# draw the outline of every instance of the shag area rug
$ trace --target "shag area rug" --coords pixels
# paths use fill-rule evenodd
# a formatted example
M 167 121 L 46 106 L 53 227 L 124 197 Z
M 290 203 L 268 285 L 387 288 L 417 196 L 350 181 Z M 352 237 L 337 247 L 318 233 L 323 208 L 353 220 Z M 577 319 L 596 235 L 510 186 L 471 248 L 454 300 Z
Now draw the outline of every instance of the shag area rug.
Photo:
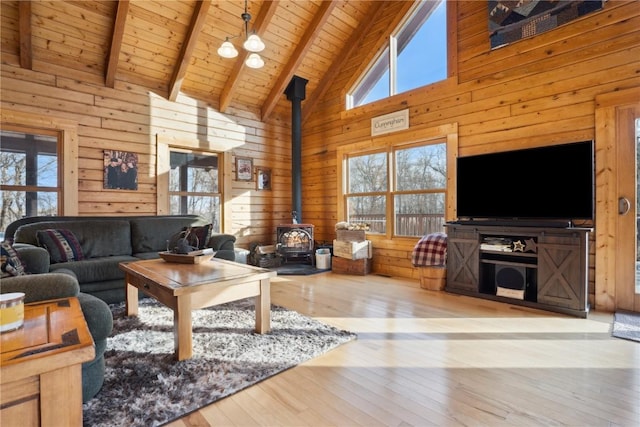
M 616 312 L 614 315 L 614 320 L 612 332 L 612 336 L 635 341 L 640 342 L 640 314 L 628 312 Z
M 354 333 L 337 329 L 291 310 L 271 305 L 271 333 L 255 334 L 255 314 L 254 297 L 193 312 L 193 358 L 179 362 L 174 360 L 173 312 L 152 299 L 140 299 L 138 317 L 126 317 L 124 304 L 112 306 L 114 330 L 108 341 L 105 354 L 106 366 L 105 382 L 100 392 L 83 406 L 84 426 L 155 426 L 167 423 L 305 361 L 318 356 L 357 337 Z

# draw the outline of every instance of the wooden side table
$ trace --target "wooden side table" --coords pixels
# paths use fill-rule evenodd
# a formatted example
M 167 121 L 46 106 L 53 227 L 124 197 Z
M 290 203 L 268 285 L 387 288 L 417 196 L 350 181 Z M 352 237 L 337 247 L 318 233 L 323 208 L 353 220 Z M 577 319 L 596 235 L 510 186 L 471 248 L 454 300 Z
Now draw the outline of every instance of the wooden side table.
M 0 425 L 8 427 L 13 426 L 48 426 L 53 425 L 82 426 L 82 387 L 81 364 L 95 357 L 94 344 L 77 298 L 66 298 L 29 304 L 25 304 L 24 325 L 20 329 L 0 334 Z

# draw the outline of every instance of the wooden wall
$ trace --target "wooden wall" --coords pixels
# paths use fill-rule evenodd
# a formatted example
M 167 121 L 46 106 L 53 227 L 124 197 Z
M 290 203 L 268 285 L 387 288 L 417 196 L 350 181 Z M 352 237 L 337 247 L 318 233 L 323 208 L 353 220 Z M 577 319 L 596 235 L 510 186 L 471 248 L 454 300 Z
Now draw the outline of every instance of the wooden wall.
M 343 215 L 337 211 L 336 149 L 348 143 L 375 144 L 383 139 L 369 137 L 370 118 L 409 107 L 411 131 L 415 133 L 443 126 L 458 126 L 459 156 L 595 138 L 594 99 L 599 95 L 640 85 L 640 2 L 615 0 L 606 2 L 605 9 L 544 34 L 493 51 L 489 48 L 486 1 L 451 1 L 458 30 L 453 41 L 454 74 L 448 80 L 345 112 L 344 96 L 389 30 L 388 22 L 375 22 L 362 47 L 349 59 L 303 127 L 303 221 L 316 224 L 316 240 L 329 241 L 334 238 L 334 225 Z M 37 58 L 56 56 L 37 40 L 33 71 L 19 67 L 15 1 L 6 3 L 14 7 L 3 7 L 0 109 L 61 120 L 65 126 L 76 123 L 78 172 L 77 210 L 80 215 L 155 214 L 164 208 L 158 205 L 157 146 L 159 139 L 181 145 L 225 151 L 225 230 L 238 236 L 238 245 L 245 248 L 253 241 L 273 243 L 276 224 L 290 221 L 291 198 L 290 116 L 282 110 L 265 124 L 257 112 L 233 108 L 221 115 L 212 103 L 180 95 L 174 103 L 167 100 L 167 94 L 143 82 L 116 78 L 114 89 L 105 87 L 102 68 L 79 70 L 63 66 L 51 67 Z M 102 189 L 102 157 L 104 149 L 132 150 L 140 154 L 139 190 L 134 192 Z M 417 239 L 374 240 L 374 272 L 417 279 L 419 274 L 410 264 L 410 253 Z M 234 181 L 234 156 L 253 157 L 254 165 L 272 168 L 272 191 L 255 191 L 255 182 Z M 403 2 L 389 2 L 382 16 L 390 17 L 407 7 Z M 404 139 L 406 132 L 384 137 Z
M 409 107 L 411 130 L 458 123 L 459 156 L 488 152 L 595 139 L 595 96 L 640 85 L 640 3 L 633 1 L 608 1 L 603 10 L 546 33 L 491 51 L 487 27 L 487 3 L 475 1 L 454 2 L 458 32 L 453 54 L 455 75 L 445 81 L 344 112 L 344 95 L 364 66 L 372 47 L 360 49 L 344 68 L 304 128 L 304 188 L 313 191 L 305 191 L 303 210 L 305 220 L 316 224 L 316 238 L 331 241 L 335 222 L 345 219 L 336 209 L 338 195 L 336 178 L 337 160 L 336 152 L 341 145 L 352 143 L 369 144 L 373 147 L 383 139 L 370 137 L 370 121 L 373 117 Z M 411 267 L 410 256 L 416 239 L 374 239 L 373 272 L 395 276 L 418 278 L 417 270 Z M 408 136 L 405 131 L 384 138 L 396 138 L 399 142 Z M 593 248 L 590 275 L 593 278 Z
M 276 223 L 290 221 L 290 114 L 289 109 L 277 108 L 268 123 L 262 122 L 260 110 L 239 109 L 235 101 L 223 115 L 217 109 L 218 99 L 197 99 L 180 94 L 175 102 L 168 101 L 167 80 L 151 81 L 127 72 L 116 73 L 114 89 L 105 86 L 104 59 L 108 52 L 115 3 L 95 3 L 95 10 L 88 4 L 83 16 L 78 16 L 76 7 L 61 8 L 70 13 L 68 17 L 49 9 L 47 2 L 40 2 L 32 8 L 33 69 L 21 68 L 19 53 L 18 1 L 2 1 L 1 26 L 0 105 L 3 123 L 39 127 L 74 132 L 73 147 L 65 145 L 65 153 L 71 153 L 74 161 L 65 163 L 65 203 L 74 205 L 65 207 L 64 214 L 93 215 L 150 215 L 166 212 L 166 207 L 158 204 L 163 176 L 158 177 L 158 142 L 194 148 L 209 149 L 224 153 L 225 199 L 225 231 L 236 235 L 240 246 L 247 246 L 252 241 L 272 242 Z M 104 149 L 139 153 L 138 191 L 103 190 L 103 153 Z M 255 182 L 235 181 L 235 156 L 251 157 L 255 166 L 271 167 L 273 191 L 257 191 Z M 63 41 L 56 47 L 65 51 L 54 52 L 50 38 Z

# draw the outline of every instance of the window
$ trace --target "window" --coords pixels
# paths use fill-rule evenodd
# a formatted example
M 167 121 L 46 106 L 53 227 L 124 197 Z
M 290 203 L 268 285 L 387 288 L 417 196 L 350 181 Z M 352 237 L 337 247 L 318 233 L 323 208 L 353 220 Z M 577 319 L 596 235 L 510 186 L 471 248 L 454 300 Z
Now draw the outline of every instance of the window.
M 345 158 L 345 175 L 346 189 L 344 193 L 347 221 L 353 223 L 370 223 L 370 233 L 390 234 L 396 236 L 421 236 L 429 233 L 442 231 L 445 217 L 447 170 L 447 143 L 442 141 L 412 145 L 390 146 L 385 151 L 347 154 Z M 387 221 L 393 216 L 393 222 Z
M 0 230 L 3 232 L 8 224 L 25 216 L 48 215 L 56 215 L 60 214 L 59 200 L 61 200 L 62 188 L 59 177 L 60 165 L 59 145 L 57 132 L 30 133 L 3 129 L 0 133 L 0 180 L 1 202 Z
M 170 214 L 196 214 L 208 219 L 213 225 L 212 232 L 220 232 L 221 226 L 221 193 L 220 189 L 221 175 L 218 153 L 183 151 L 172 149 L 170 153 L 169 190 Z
M 410 13 L 399 29 L 390 36 L 389 41 L 360 81 L 356 85 L 354 89 L 347 95 L 347 109 L 362 105 L 442 80 L 447 79 L 447 39 L 446 16 L 446 0 L 416 2 L 416 6 Z

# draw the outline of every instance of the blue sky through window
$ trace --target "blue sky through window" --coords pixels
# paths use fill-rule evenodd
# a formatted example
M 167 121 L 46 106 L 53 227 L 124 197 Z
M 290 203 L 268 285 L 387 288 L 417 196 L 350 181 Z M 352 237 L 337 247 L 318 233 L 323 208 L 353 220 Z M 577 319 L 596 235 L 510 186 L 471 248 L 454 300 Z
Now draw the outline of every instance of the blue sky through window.
M 416 33 L 413 38 L 399 55 L 398 59 L 397 84 L 397 92 L 400 93 L 446 79 L 447 75 L 446 12 L 446 1 L 442 1 Z M 389 96 L 389 73 L 388 68 L 381 78 L 375 85 L 360 104 L 361 105 L 385 98 Z

